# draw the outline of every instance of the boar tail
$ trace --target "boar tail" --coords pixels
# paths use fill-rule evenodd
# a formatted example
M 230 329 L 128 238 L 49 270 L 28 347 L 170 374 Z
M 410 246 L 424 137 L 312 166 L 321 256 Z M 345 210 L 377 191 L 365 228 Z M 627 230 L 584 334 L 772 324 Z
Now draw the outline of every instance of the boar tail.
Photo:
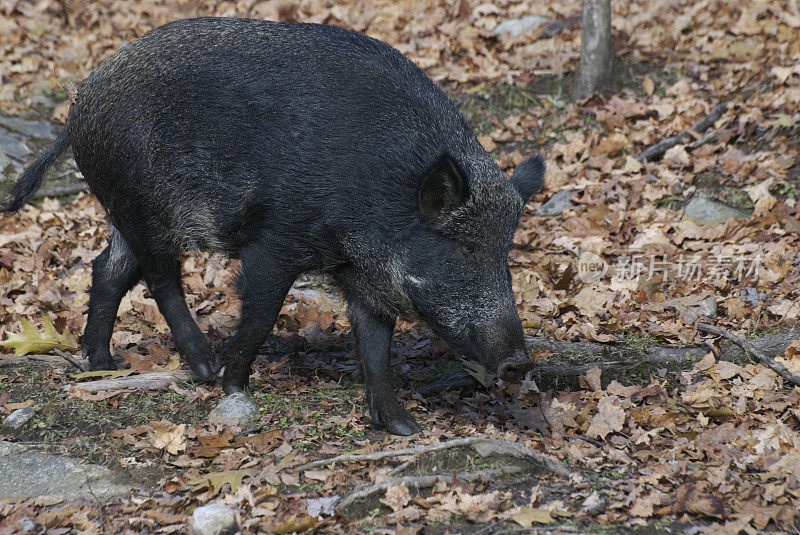
M 22 174 L 12 187 L 6 199 L 0 203 L 0 212 L 14 212 L 20 209 L 34 193 L 38 190 L 42 183 L 47 169 L 52 166 L 61 154 L 65 152 L 70 143 L 67 126 L 66 125 L 54 141 Z

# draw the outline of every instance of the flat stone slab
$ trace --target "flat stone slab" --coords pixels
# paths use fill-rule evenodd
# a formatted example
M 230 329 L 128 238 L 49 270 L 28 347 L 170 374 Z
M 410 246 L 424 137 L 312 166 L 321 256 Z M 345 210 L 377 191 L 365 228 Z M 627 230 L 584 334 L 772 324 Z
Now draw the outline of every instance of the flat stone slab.
M 712 223 L 719 223 L 727 221 L 731 217 L 735 219 L 745 219 L 751 216 L 749 212 L 728 205 L 702 195 L 695 195 L 684 208 L 684 215 L 699 222 Z
M 59 496 L 66 500 L 106 498 L 127 495 L 135 486 L 123 478 L 104 467 L 87 463 L 81 463 L 76 459 L 52 454 L 13 443 L 0 441 L 0 498 L 28 498 L 40 496 Z
M 575 206 L 570 201 L 575 192 L 567 190 L 563 190 L 556 193 L 536 211 L 535 215 L 540 216 L 547 216 L 549 217 L 558 215 L 567 210 L 575 209 Z
M 23 137 L 35 139 L 50 140 L 55 137 L 54 132 L 55 126 L 47 120 L 31 120 L 16 116 L 0 115 L 0 127 L 10 132 L 16 133 Z
M 7 115 L 0 112 L 0 178 L 11 178 L 16 179 L 26 166 L 30 164 L 37 155 L 33 152 L 31 141 L 37 141 L 37 145 L 48 144 L 53 141 L 62 127 L 43 119 L 27 119 L 22 117 Z M 69 168 L 76 169 L 74 161 L 71 157 L 65 161 Z

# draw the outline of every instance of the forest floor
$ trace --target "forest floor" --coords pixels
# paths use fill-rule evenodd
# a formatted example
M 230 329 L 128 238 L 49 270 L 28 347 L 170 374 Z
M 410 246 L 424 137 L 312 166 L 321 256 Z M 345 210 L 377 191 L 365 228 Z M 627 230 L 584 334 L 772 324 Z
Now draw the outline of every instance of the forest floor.
M 549 164 L 545 187 L 527 206 L 509 258 L 518 307 L 529 337 L 556 343 L 597 342 L 610 352 L 535 350 L 538 369 L 520 384 L 479 384 L 465 376 L 458 356 L 416 322 L 399 322 L 391 360 L 401 401 L 425 428 L 417 437 L 395 437 L 371 428 L 364 412 L 364 389 L 342 304 L 322 279 L 306 278 L 296 284 L 256 365 L 250 388 L 261 413 L 250 430 L 208 423 L 209 412 L 223 397 L 220 387 L 181 381 L 150 391 L 124 387 L 91 392 L 91 378 L 49 352 L 55 342 L 83 366 L 75 347 L 85 324 L 91 261 L 104 247 L 107 234 L 103 209 L 88 193 L 44 199 L 0 219 L 0 337 L 8 348 L 0 357 L 0 417 L 34 408 L 33 416 L 18 428 L 0 425 L 0 466 L 25 465 L 36 480 L 36 451 L 107 468 L 89 493 L 20 496 L 0 487 L 0 533 L 186 532 L 196 507 L 216 501 L 237 510 L 243 533 L 341 532 L 382 533 L 744 533 L 800 531 L 800 392 L 771 369 L 745 356 L 729 357 L 719 339 L 696 329 L 699 320 L 748 338 L 797 332 L 800 315 L 800 18 L 796 3 L 697 1 L 612 1 L 615 47 L 623 63 L 617 93 L 573 103 L 566 98 L 580 43 L 579 2 L 388 1 L 359 3 L 312 0 L 295 2 L 57 1 L 0 1 L 0 184 L 4 189 L 57 132 L 67 115 L 67 82 L 77 83 L 120 45 L 171 19 L 203 15 L 228 15 L 337 24 L 387 41 L 418 63 L 451 96 L 506 172 L 532 152 L 543 152 Z M 166 324 L 141 283 L 123 301 L 112 345 L 128 379 L 155 370 L 165 375 L 179 366 Z M 189 307 L 217 348 L 233 331 L 238 313 L 233 260 L 193 253 L 183 263 Z M 305 462 L 347 453 L 368 453 L 418 447 L 421 453 L 301 468 Z M 539 24 L 518 36 L 492 34 L 498 23 L 539 14 Z M 73 161 L 65 158 L 44 188 L 81 184 Z M 55 325 L 32 357 L 13 358 L 14 336 L 29 341 L 49 327 Z M 800 375 L 800 343 L 791 342 L 770 355 Z M 684 360 L 645 362 L 655 347 L 694 348 Z M 637 158 L 654 144 L 689 131 L 682 141 L 651 159 Z M 433 452 L 425 447 L 467 437 L 499 441 L 457 446 Z M 699 133 L 690 127 L 719 110 Z M 353 492 L 384 483 L 360 499 Z M 107 495 L 99 490 L 99 481 L 113 482 Z

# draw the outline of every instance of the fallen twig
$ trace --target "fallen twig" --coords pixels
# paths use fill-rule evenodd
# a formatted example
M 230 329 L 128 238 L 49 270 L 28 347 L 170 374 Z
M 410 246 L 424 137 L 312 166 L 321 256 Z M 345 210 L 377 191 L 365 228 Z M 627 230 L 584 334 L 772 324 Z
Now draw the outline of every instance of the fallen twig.
M 566 439 L 570 439 L 579 440 L 586 442 L 594 446 L 602 449 L 603 445 L 601 441 L 587 437 L 583 435 L 573 434 L 565 434 L 561 436 Z
M 65 359 L 59 355 L 29 354 L 24 356 L 0 356 L 0 367 L 7 366 L 17 366 L 27 364 L 39 364 L 51 367 L 60 367 L 65 365 Z
M 172 382 L 190 382 L 198 377 L 189 370 L 178 370 L 176 371 L 150 372 L 110 379 L 104 379 L 93 381 L 65 385 L 64 389 L 68 391 L 74 387 L 79 388 L 88 392 L 94 393 L 106 390 L 126 389 L 151 390 L 167 389 Z
M 567 475 L 571 472 L 561 463 L 514 442 L 476 437 L 466 437 L 430 445 L 383 451 L 366 454 L 346 454 L 310 462 L 296 468 L 298 470 L 307 470 L 322 466 L 331 466 L 337 463 L 379 460 L 389 457 L 426 454 L 433 452 L 455 447 L 470 446 L 481 456 L 485 456 L 493 454 L 501 454 L 526 459 L 536 464 L 541 465 L 553 472 L 563 475 Z
M 84 367 L 79 363 L 73 359 L 70 355 L 61 350 L 57 348 L 52 349 L 57 355 L 61 357 L 76 368 L 81 372 L 86 371 Z
M 723 337 L 729 340 L 742 348 L 748 356 L 753 356 L 780 375 L 789 382 L 796 386 L 800 386 L 800 379 L 781 364 L 754 347 L 747 341 L 740 338 L 727 330 L 701 322 L 695 326 L 699 331 L 708 333 Z
M 693 138 L 690 134 L 686 132 L 681 133 L 670 137 L 645 149 L 637 158 L 638 161 L 643 162 L 652 160 L 666 152 L 670 148 Z M 729 107 L 729 100 L 716 105 L 707 116 L 690 128 L 697 133 L 701 133 L 707 129 L 715 123 Z
M 79 183 L 71 184 L 64 186 L 54 186 L 47 188 L 43 188 L 37 191 L 31 198 L 38 199 L 48 197 L 56 197 L 74 194 L 81 192 L 89 191 L 88 183 L 80 182 Z
M 700 138 L 688 144 L 687 147 L 688 150 L 693 150 L 709 142 L 715 138 L 719 135 L 718 131 L 714 130 L 714 131 L 709 132 L 704 135 Z

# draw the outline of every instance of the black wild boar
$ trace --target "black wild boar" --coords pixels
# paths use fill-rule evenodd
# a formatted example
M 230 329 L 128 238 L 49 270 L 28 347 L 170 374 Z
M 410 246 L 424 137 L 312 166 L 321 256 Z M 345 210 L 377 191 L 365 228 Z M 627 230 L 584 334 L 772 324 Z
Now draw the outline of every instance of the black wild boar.
M 120 299 L 143 277 L 171 329 L 176 346 L 197 376 L 210 380 L 224 365 L 223 383 L 226 394 L 246 389 L 252 360 L 272 328 L 289 288 L 301 272 L 320 271 L 332 276 L 344 294 L 363 365 L 372 422 L 395 434 L 414 434 L 420 427 L 397 401 L 390 379 L 389 348 L 396 315 L 419 318 L 453 347 L 510 381 L 530 368 L 506 262 L 512 238 L 526 200 L 541 187 L 545 163 L 537 155 L 519 165 L 509 182 L 452 103 L 411 61 L 385 43 L 337 27 L 224 18 L 200 18 L 168 23 L 123 47 L 81 82 L 64 131 L 18 180 L 1 210 L 16 211 L 41 184 L 45 171 L 69 145 L 91 189 L 107 211 L 111 226 L 108 247 L 95 259 L 88 319 L 81 346 L 93 369 L 114 369 L 109 344 Z M 186 307 L 180 276 L 181 251 L 196 248 L 241 258 L 241 320 L 237 331 L 217 359 Z

